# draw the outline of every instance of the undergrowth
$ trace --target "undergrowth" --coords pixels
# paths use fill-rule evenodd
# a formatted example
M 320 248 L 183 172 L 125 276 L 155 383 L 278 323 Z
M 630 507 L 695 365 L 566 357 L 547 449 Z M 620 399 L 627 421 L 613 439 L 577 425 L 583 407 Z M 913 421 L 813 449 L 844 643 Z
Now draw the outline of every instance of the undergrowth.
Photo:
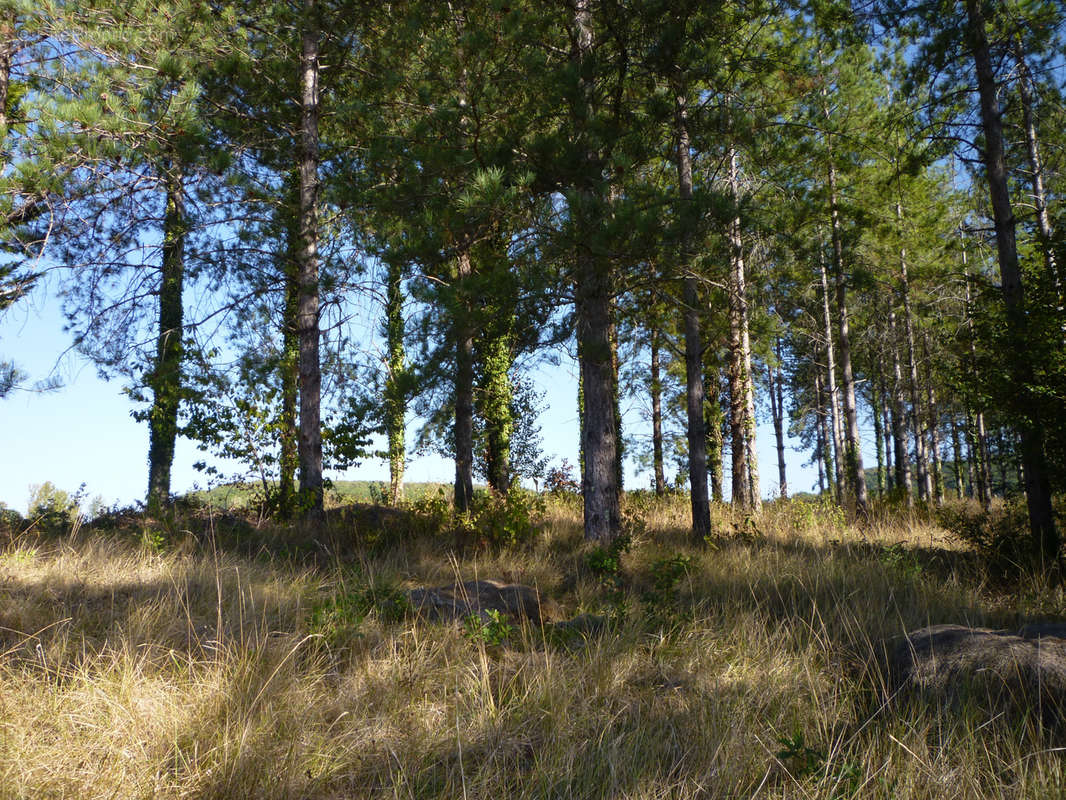
M 885 704 L 877 644 L 901 631 L 942 622 L 1002 627 L 1066 615 L 1062 586 L 1050 581 L 989 582 L 982 557 L 922 515 L 884 513 L 862 528 L 823 503 L 776 501 L 752 519 L 715 507 L 711 540 L 697 548 L 689 540 L 685 497 L 641 498 L 627 509 L 629 537 L 612 546 L 591 547 L 582 540 L 578 505 L 564 492 L 556 498 L 483 498 L 465 518 L 432 494 L 405 508 L 337 507 L 315 524 L 281 525 L 189 507 L 162 521 L 119 512 L 66 533 L 10 530 L 0 555 L 0 797 L 416 798 L 980 798 L 1061 796 L 1066 781 L 1060 736 L 1031 724 L 913 703 Z M 409 608 L 407 589 L 491 577 L 536 586 L 569 630 L 485 613 L 454 624 L 423 621 Z

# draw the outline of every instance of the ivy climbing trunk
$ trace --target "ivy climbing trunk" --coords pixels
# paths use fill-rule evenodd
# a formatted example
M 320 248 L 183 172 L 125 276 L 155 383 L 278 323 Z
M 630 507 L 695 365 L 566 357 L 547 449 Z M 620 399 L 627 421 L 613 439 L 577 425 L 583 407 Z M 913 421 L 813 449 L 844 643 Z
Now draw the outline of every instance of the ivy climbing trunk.
M 301 113 L 300 132 L 299 245 L 297 263 L 297 278 L 299 293 L 298 329 L 299 339 L 300 416 L 298 450 L 301 504 L 307 513 L 320 513 L 323 508 L 323 459 L 320 404 L 321 390 L 319 295 L 318 224 L 317 208 L 319 183 L 318 171 L 319 165 L 319 35 L 316 18 L 317 10 L 315 0 L 305 0 L 305 14 L 301 53 Z
M 984 142 L 983 158 L 992 207 L 1002 292 L 1006 309 L 1008 335 L 1014 349 L 1008 359 L 1014 385 L 1022 388 L 1032 384 L 1033 366 L 1025 355 L 1029 337 L 1022 278 L 1017 254 L 1015 219 L 1011 204 L 1004 148 L 1002 123 L 991 51 L 986 34 L 982 0 L 966 0 L 968 24 L 968 42 L 974 59 Z M 1052 510 L 1050 484 L 1044 450 L 1043 424 L 1037 403 L 1031 403 L 1019 427 L 1021 460 L 1023 467 L 1030 528 L 1035 547 L 1047 564 L 1059 557 L 1060 541 Z
M 178 427 L 178 416 L 182 391 L 183 331 L 183 287 L 185 267 L 185 246 L 187 231 L 186 204 L 183 169 L 179 159 L 172 156 L 164 166 L 164 210 L 160 284 L 158 298 L 158 323 L 156 357 L 147 382 L 152 392 L 152 404 L 149 414 L 149 479 L 146 505 L 149 515 L 159 515 L 170 502 L 171 473 Z
M 384 321 L 387 352 L 387 371 L 384 398 L 385 422 L 390 478 L 389 502 L 397 506 L 404 498 L 404 478 L 406 459 L 407 368 L 404 341 L 405 330 L 404 315 L 403 266 L 398 260 L 390 259 L 387 263 L 385 317 Z
M 505 494 L 511 487 L 511 468 L 510 459 L 511 439 L 514 423 L 512 416 L 512 391 L 510 377 L 512 362 L 512 330 L 514 315 L 502 311 L 489 320 L 478 347 L 479 363 L 479 383 L 477 397 L 479 416 L 483 420 L 485 440 L 485 470 L 489 487 L 496 493 Z
M 461 512 L 469 510 L 473 494 L 473 420 L 474 398 L 474 331 L 470 321 L 472 312 L 466 296 L 467 286 L 472 270 L 471 256 L 467 248 L 463 246 L 457 258 L 455 287 L 456 299 L 452 322 L 455 352 L 454 397 L 454 425 L 455 469 L 454 500 L 455 508 Z
M 283 519 L 292 517 L 296 507 L 296 473 L 299 465 L 298 448 L 298 424 L 300 344 L 298 335 L 300 294 L 295 265 L 295 254 L 298 243 L 298 231 L 295 225 L 295 217 L 290 206 L 284 210 L 288 219 L 287 231 L 288 243 L 283 266 L 285 297 L 281 324 L 282 344 L 282 357 L 279 366 L 279 378 L 281 386 L 281 407 L 278 421 L 279 449 L 279 471 L 278 514 Z

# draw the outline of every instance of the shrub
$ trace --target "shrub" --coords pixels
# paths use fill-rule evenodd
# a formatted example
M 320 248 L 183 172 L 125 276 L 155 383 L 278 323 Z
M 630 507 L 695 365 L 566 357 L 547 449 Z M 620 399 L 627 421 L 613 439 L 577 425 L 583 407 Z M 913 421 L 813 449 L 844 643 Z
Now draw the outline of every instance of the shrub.
M 32 486 L 28 508 L 28 520 L 46 531 L 61 532 L 68 530 L 74 525 L 80 514 L 80 505 L 85 493 L 85 484 L 82 484 L 73 496 L 67 492 L 56 487 L 50 481 Z
M 1038 564 L 1038 555 L 1031 536 L 1024 502 L 1015 500 L 999 507 L 986 511 L 963 505 L 946 506 L 938 511 L 937 520 L 939 524 L 959 539 L 973 547 L 979 553 L 990 572 L 1001 578 L 1009 578 Z
M 552 494 L 575 494 L 580 493 L 581 487 L 579 483 L 573 476 L 573 467 L 565 457 L 558 467 L 553 467 L 547 471 L 544 482 L 545 490 Z
M 470 614 L 464 618 L 463 634 L 470 641 L 476 644 L 480 643 L 490 647 L 497 647 L 503 644 L 513 634 L 515 630 L 498 609 L 492 609 L 480 614 Z
M 485 542 L 494 547 L 519 547 L 531 543 L 538 531 L 538 522 L 545 512 L 544 500 L 538 495 L 515 486 L 505 495 L 489 494 L 476 498 L 472 512 L 473 526 Z

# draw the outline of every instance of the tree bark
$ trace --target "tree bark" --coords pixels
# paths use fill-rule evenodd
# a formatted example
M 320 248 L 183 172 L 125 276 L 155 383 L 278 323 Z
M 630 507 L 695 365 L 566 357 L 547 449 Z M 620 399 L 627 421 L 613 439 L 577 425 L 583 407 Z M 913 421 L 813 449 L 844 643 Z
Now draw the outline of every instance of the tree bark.
M 387 352 L 387 372 L 384 396 L 385 419 L 390 479 L 389 503 L 394 506 L 400 504 L 404 497 L 404 477 L 406 462 L 406 413 L 407 409 L 406 358 L 404 342 L 405 326 L 403 312 L 404 305 L 403 274 L 402 264 L 391 259 L 387 264 L 386 287 L 385 332 Z
M 677 164 L 682 225 L 681 242 L 681 271 L 683 275 L 683 316 L 685 345 L 687 434 L 692 536 L 697 543 L 702 543 L 711 532 L 708 491 L 708 478 L 706 444 L 707 436 L 704 417 L 703 350 L 700 328 L 700 302 L 696 279 L 691 273 L 690 236 L 689 232 L 693 191 L 692 167 L 685 91 L 679 88 L 677 92 L 675 120 L 677 141 Z
M 501 309 L 494 320 L 490 321 L 484 333 L 480 348 L 480 371 L 478 398 L 479 413 L 484 423 L 485 431 L 486 475 L 491 490 L 499 494 L 506 494 L 511 486 L 510 446 L 514 423 L 512 416 L 512 393 L 510 377 L 512 362 L 512 335 L 513 315 Z
M 881 381 L 879 375 L 875 375 L 875 379 L 870 383 L 870 405 L 875 437 L 875 450 L 877 465 L 877 487 L 878 497 L 883 497 L 886 491 L 886 472 L 884 442 L 882 424 L 880 413 L 881 403 Z
M 890 391 L 883 381 L 881 393 L 881 405 L 879 412 L 882 418 L 882 425 L 886 458 L 886 487 L 889 494 L 893 493 L 897 487 L 895 467 L 894 446 L 894 441 L 890 403 Z
M 732 496 L 734 506 L 757 511 L 761 509 L 761 495 L 759 489 L 757 456 L 754 445 L 755 433 L 754 394 L 744 256 L 739 213 L 734 212 L 729 227 L 730 263 L 729 300 L 730 342 L 730 420 L 732 447 Z M 739 198 L 739 181 L 736 149 L 730 147 L 730 191 L 735 208 Z
M 833 471 L 830 440 L 824 394 L 819 365 L 815 364 L 815 394 L 817 433 L 817 449 L 816 460 L 818 464 L 820 494 L 826 491 L 826 484 L 833 484 Z
M 299 307 L 300 295 L 296 266 L 296 254 L 299 243 L 299 232 L 296 223 L 295 204 L 290 204 L 285 209 L 288 241 L 283 268 L 285 287 L 285 300 L 281 328 L 283 353 L 279 367 L 281 390 L 281 406 L 279 418 L 279 474 L 278 515 L 283 519 L 288 519 L 295 513 L 297 499 L 296 476 L 299 465 L 298 448 L 298 412 L 300 379 L 299 370 L 300 352 L 299 331 Z
M 703 379 L 705 400 L 704 405 L 704 413 L 707 444 L 708 471 L 710 478 L 711 497 L 715 503 L 722 503 L 724 498 L 723 477 L 723 428 L 724 422 L 720 399 L 720 372 L 717 363 L 708 363 L 708 359 L 704 359 L 704 372 Z
M 922 424 L 923 414 L 912 311 L 910 297 L 908 269 L 905 249 L 901 246 L 899 255 L 900 285 L 904 315 L 904 326 L 907 343 L 907 351 L 909 371 L 909 385 L 911 404 L 909 415 L 911 429 L 915 444 L 915 457 L 919 500 L 930 501 L 933 494 L 929 463 Z M 901 228 L 903 218 L 902 205 L 897 201 L 896 210 L 897 220 Z
M 1031 385 L 1032 366 L 1023 353 L 1028 336 L 1022 277 L 1017 254 L 1015 220 L 1011 204 L 1004 150 L 1001 114 L 998 105 L 996 83 L 981 0 L 966 0 L 969 44 L 974 58 L 985 144 L 983 155 L 992 206 L 1002 291 L 1007 314 L 1008 335 L 1018 348 L 1017 355 L 1011 354 L 1010 362 L 1015 386 L 1023 387 Z M 1038 404 L 1031 403 L 1024 421 L 1020 425 L 1021 451 L 1031 535 L 1038 551 L 1048 564 L 1059 557 L 1060 541 L 1052 510 L 1050 484 L 1045 457 L 1043 430 Z
M 457 511 L 464 512 L 469 510 L 473 495 L 473 419 L 474 397 L 474 333 L 470 320 L 472 310 L 467 296 L 468 282 L 473 270 L 469 250 L 465 245 L 458 254 L 456 266 L 456 299 L 454 317 L 452 322 L 455 352 L 454 401 L 455 409 L 454 427 L 455 465 L 454 504 Z
M 165 202 L 158 310 L 158 324 L 156 358 L 148 382 L 154 396 L 149 414 L 149 479 L 146 505 L 149 515 L 159 515 L 170 502 L 172 465 L 178 428 L 178 415 L 182 390 L 183 334 L 183 289 L 187 225 L 183 165 L 173 157 L 164 167 Z
M 845 427 L 845 452 L 847 483 L 851 484 L 851 492 L 857 512 L 865 517 L 868 513 L 868 501 L 859 434 L 855 385 L 852 364 L 848 313 L 846 298 L 846 285 L 837 193 L 836 169 L 830 152 L 828 174 L 832 245 L 836 295 L 839 344 L 839 358 L 841 369 Z
M 1031 73 L 1019 43 L 1015 40 L 1014 47 L 1015 60 L 1019 70 L 1018 88 L 1021 102 L 1032 193 L 1037 219 L 1039 236 L 1046 269 L 1055 289 L 1060 325 L 1066 331 L 1066 292 L 1063 279 L 1055 254 L 1053 243 L 1053 232 L 1047 208 L 1047 200 L 1043 178 L 1043 169 L 1033 111 L 1033 87 Z
M 955 483 L 955 489 L 956 499 L 962 499 L 964 495 L 964 477 L 962 461 L 962 454 L 960 438 L 958 428 L 958 422 L 956 410 L 952 409 L 950 413 L 950 425 L 953 459 L 953 476 Z
M 824 255 L 819 246 L 819 262 L 822 296 L 823 326 L 826 349 L 826 369 L 827 375 L 826 390 L 829 396 L 831 415 L 833 462 L 834 469 L 831 473 L 834 486 L 834 496 L 838 503 L 843 503 L 844 499 L 843 450 L 841 416 L 837 391 L 835 368 L 835 352 L 829 303 L 828 281 Z
M 940 451 L 939 412 L 936 401 L 936 394 L 930 379 L 926 385 L 927 397 L 928 426 L 933 467 L 932 478 L 934 493 L 934 501 L 937 508 L 942 507 L 944 502 L 943 470 Z M 923 333 L 923 357 L 928 364 L 930 357 L 928 347 L 928 335 Z
M 320 404 L 321 390 L 319 294 L 318 228 L 319 102 L 319 34 L 315 17 L 317 13 L 315 0 L 305 0 L 305 20 L 302 34 L 301 65 L 300 180 L 299 217 L 300 246 L 298 252 L 300 413 L 298 452 L 300 467 L 300 491 L 304 508 L 310 513 L 320 513 L 323 508 L 323 467 Z
M 899 351 L 899 334 L 894 306 L 889 302 L 888 314 L 893 368 L 892 417 L 893 446 L 896 469 L 896 484 L 908 508 L 912 508 L 914 504 L 910 457 L 906 433 L 905 391 Z
M 783 423 L 784 414 L 782 381 L 780 376 L 781 350 L 780 339 L 777 339 L 775 348 L 778 366 L 767 365 L 768 384 L 776 443 L 779 478 L 779 497 L 787 500 L 788 494 L 785 460 L 785 449 Z
M 663 496 L 666 492 L 663 456 L 662 411 L 662 387 L 660 371 L 660 357 L 659 334 L 658 330 L 653 328 L 650 332 L 651 371 L 650 390 L 652 409 L 653 465 L 655 492 L 657 496 Z
M 594 227 L 600 224 L 598 208 L 602 208 L 602 169 L 592 143 L 589 127 L 594 112 L 595 94 L 592 77 L 594 36 L 591 0 L 575 0 L 572 27 L 573 50 L 571 56 L 578 79 L 574 110 L 576 141 L 582 168 L 576 186 L 575 207 L 570 210 L 581 239 L 575 245 L 575 306 L 583 401 L 582 470 L 585 540 L 610 541 L 620 534 L 619 490 L 616 471 L 617 429 L 614 410 L 611 342 L 613 282 L 609 263 L 595 249 Z

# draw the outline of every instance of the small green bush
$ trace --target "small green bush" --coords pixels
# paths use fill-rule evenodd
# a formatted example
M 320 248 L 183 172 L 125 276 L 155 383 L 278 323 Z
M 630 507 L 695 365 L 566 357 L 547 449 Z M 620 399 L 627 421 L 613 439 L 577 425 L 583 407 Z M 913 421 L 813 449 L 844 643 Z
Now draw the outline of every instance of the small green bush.
M 937 520 L 940 525 L 962 541 L 972 546 L 981 556 L 989 572 L 999 578 L 1010 578 L 1037 565 L 1038 556 L 1030 531 L 1026 509 L 1022 501 L 1012 501 L 1002 506 L 985 511 L 971 506 L 957 505 L 944 506 L 937 514 Z
M 474 614 L 467 615 L 464 619 L 464 628 L 463 633 L 466 638 L 475 644 L 480 643 L 490 647 L 498 647 L 505 643 L 515 631 L 514 627 L 510 624 L 499 610 L 492 609 L 484 612 L 484 615 Z

